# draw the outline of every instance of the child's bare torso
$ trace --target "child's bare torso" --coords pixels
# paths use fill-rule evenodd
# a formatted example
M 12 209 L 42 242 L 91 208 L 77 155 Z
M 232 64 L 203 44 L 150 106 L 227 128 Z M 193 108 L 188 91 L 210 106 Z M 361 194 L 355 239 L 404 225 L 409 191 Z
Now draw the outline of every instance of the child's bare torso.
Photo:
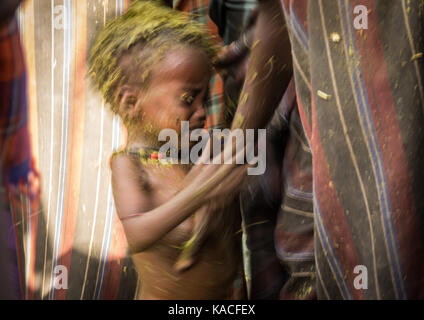
M 220 235 L 220 230 L 215 228 L 201 250 L 195 264 L 185 272 L 177 272 L 174 266 L 182 250 L 184 243 L 191 238 L 194 225 L 195 213 L 194 213 L 150 248 L 132 256 L 141 281 L 138 299 L 226 299 L 231 298 L 233 282 L 240 260 L 239 242 L 236 233 L 240 225 L 234 224 L 234 240 L 231 244 Z M 165 167 L 158 165 L 139 166 L 143 173 L 143 188 L 149 193 L 152 209 L 159 206 L 167 201 L 181 189 L 181 184 L 187 172 L 187 168 L 175 165 Z M 238 202 L 234 200 L 234 204 L 224 209 L 230 214 L 239 216 Z

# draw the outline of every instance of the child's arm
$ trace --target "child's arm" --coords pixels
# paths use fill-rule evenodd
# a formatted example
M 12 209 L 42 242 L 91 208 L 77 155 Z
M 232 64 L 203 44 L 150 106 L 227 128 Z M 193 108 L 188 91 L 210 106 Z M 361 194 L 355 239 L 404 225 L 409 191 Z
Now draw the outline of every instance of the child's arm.
M 147 186 L 143 189 L 143 177 L 136 173 L 141 170 L 136 165 L 131 158 L 125 155 L 117 155 L 111 160 L 112 182 L 112 186 L 115 204 L 120 218 L 124 227 L 127 239 L 131 248 L 134 253 L 140 252 L 149 248 L 162 238 L 200 208 L 209 199 L 205 194 L 214 189 L 223 179 L 218 179 L 210 180 L 202 184 L 210 174 L 208 171 L 211 167 L 206 168 L 188 187 L 184 189 L 167 202 L 156 208 L 152 209 L 151 195 Z M 222 173 L 229 179 L 233 180 L 238 179 L 231 174 L 232 165 L 225 165 L 224 167 L 227 171 Z
M 149 189 L 149 185 L 147 176 L 143 176 L 143 170 L 133 159 L 126 155 L 117 155 L 112 158 L 111 164 L 112 180 L 112 187 L 114 199 L 117 211 L 123 225 L 129 246 L 134 254 L 145 250 L 152 246 L 166 234 L 174 228 L 188 216 L 188 211 L 179 209 L 179 201 L 175 198 L 171 205 L 165 204 L 157 208 L 152 210 L 153 205 L 151 198 L 153 195 Z

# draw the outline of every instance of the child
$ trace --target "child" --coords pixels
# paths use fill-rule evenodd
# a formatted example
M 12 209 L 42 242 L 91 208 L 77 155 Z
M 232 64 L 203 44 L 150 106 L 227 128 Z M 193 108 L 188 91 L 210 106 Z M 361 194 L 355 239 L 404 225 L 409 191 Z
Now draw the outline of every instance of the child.
M 191 131 L 203 127 L 205 116 L 204 106 L 213 61 L 216 53 L 211 41 L 200 25 L 193 22 L 185 15 L 166 8 L 155 2 L 135 1 L 126 14 L 109 23 L 101 32 L 97 38 L 91 54 L 91 74 L 97 86 L 111 106 L 113 111 L 120 115 L 128 131 L 128 140 L 125 148 L 111 158 L 112 184 L 116 207 L 124 228 L 142 284 L 139 299 L 225 299 L 231 296 L 233 280 L 240 261 L 240 223 L 237 200 L 234 196 L 245 173 L 246 166 L 229 165 L 198 167 L 187 176 L 191 165 L 174 164 L 163 166 L 160 160 L 158 134 L 162 129 L 173 129 L 180 133 L 181 121 L 189 121 Z M 266 1 L 262 6 L 266 15 L 260 16 L 258 28 L 273 41 L 255 42 L 262 52 L 270 51 L 271 56 L 252 55 L 253 65 L 262 69 L 248 71 L 249 82 L 245 87 L 233 127 L 252 128 L 263 127 L 280 98 L 277 90 L 285 80 L 284 66 L 274 53 L 281 49 L 276 41 L 285 28 L 280 23 L 282 16 L 276 1 Z M 254 91 L 270 95 L 262 99 L 257 95 L 247 96 Z M 192 241 L 197 234 L 201 234 L 202 241 Z M 181 249 L 194 246 L 193 251 Z M 278 26 L 277 33 L 269 32 Z M 194 262 L 192 252 L 196 253 Z M 212 190 L 219 185 L 218 191 Z
M 174 267 L 186 242 L 191 238 L 197 212 L 177 212 L 171 208 L 153 214 L 150 210 L 159 207 L 179 191 L 190 166 L 176 163 L 167 166 L 157 159 L 160 143 L 157 137 L 161 129 L 173 129 L 180 133 L 181 121 L 189 121 L 190 130 L 204 127 L 208 86 L 215 49 L 207 34 L 200 25 L 189 20 L 188 16 L 169 9 L 155 2 L 140 1 L 133 4 L 127 13 L 111 22 L 100 33 L 93 48 L 91 59 L 91 73 L 97 85 L 112 108 L 123 120 L 128 132 L 128 140 L 124 149 L 112 157 L 111 162 L 113 192 L 117 211 L 124 227 L 134 262 L 141 279 L 140 299 L 225 299 L 231 297 L 232 285 L 239 263 L 240 249 L 238 245 L 240 236 L 236 231 L 240 228 L 238 206 L 230 205 L 225 209 L 232 213 L 226 215 L 225 223 L 218 223 L 210 229 L 208 240 L 203 247 L 195 264 L 185 272 L 177 272 Z M 224 237 L 225 232 L 231 237 Z M 224 209 L 219 208 L 221 214 Z

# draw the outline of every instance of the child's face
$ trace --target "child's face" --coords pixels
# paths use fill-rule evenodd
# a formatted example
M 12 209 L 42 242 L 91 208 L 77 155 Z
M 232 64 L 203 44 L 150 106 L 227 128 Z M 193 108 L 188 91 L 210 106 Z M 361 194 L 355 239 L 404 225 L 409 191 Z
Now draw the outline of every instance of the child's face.
M 152 126 L 156 132 L 165 129 L 173 129 L 180 133 L 181 121 L 189 121 L 190 129 L 203 128 L 205 121 L 205 103 L 207 99 L 209 81 L 211 76 L 211 67 L 208 59 L 205 53 L 198 49 L 190 48 L 173 49 L 154 67 L 150 76 L 148 85 L 146 89 L 137 89 L 130 91 L 120 100 L 119 111 L 122 117 L 128 116 L 140 119 L 140 125 L 147 126 Z

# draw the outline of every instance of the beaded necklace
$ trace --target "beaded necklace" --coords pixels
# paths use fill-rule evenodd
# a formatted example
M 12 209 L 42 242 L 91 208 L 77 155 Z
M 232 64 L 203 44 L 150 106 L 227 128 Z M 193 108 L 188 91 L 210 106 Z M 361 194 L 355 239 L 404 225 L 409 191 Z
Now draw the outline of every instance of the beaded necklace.
M 170 158 L 171 154 L 169 150 L 166 154 L 160 152 L 157 149 L 148 147 L 141 147 L 143 148 L 131 149 L 123 149 L 114 153 L 114 155 L 120 154 L 124 153 L 125 154 L 138 158 L 141 163 L 145 165 L 147 164 L 168 165 L 177 164 L 179 163 L 178 158 Z

